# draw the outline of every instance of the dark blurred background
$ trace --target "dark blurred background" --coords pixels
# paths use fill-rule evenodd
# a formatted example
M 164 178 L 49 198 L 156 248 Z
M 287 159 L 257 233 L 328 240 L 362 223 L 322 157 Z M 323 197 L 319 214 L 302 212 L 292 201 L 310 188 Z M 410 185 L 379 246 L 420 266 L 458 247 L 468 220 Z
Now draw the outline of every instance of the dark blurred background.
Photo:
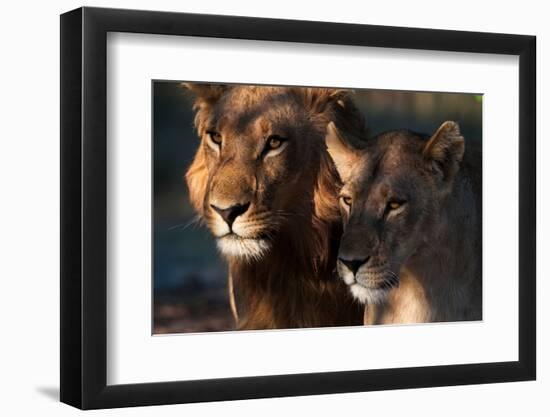
M 153 111 L 154 203 L 153 225 L 154 289 L 153 334 L 230 330 L 234 328 L 227 295 L 226 267 L 218 255 L 214 240 L 205 226 L 199 225 L 189 203 L 184 175 L 191 162 L 199 140 L 193 127 L 192 97 L 180 86 L 180 82 L 154 81 L 153 86 Z M 466 148 L 469 141 L 481 141 L 482 129 L 482 96 L 472 94 L 411 92 L 380 90 L 356 90 L 355 101 L 364 114 L 371 133 L 376 134 L 390 129 L 405 128 L 428 134 L 433 133 L 443 121 L 452 120 L 459 122 L 466 141 Z

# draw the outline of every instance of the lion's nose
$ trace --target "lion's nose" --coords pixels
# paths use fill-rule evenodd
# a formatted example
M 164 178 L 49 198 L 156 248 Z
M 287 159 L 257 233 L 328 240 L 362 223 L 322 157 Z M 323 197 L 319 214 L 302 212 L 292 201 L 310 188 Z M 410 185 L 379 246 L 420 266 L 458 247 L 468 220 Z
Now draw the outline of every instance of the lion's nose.
M 221 208 L 211 204 L 212 209 L 218 213 L 224 220 L 230 228 L 237 217 L 243 214 L 249 209 L 250 203 L 243 204 L 239 204 L 235 205 L 225 208 Z
M 351 260 L 342 258 L 338 258 L 339 261 L 343 264 L 355 275 L 359 268 L 368 261 L 370 257 L 367 257 L 363 259 L 353 259 Z

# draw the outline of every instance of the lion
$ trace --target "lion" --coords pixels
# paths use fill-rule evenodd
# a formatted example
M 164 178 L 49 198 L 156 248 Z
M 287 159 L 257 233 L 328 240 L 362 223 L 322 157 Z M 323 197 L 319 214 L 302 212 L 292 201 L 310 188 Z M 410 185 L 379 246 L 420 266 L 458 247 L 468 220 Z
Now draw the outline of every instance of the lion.
M 191 203 L 216 239 L 218 248 L 228 263 L 230 302 L 238 329 L 262 329 L 362 325 L 363 308 L 353 300 L 346 287 L 335 275 L 337 247 L 342 229 L 337 200 L 339 177 L 326 150 L 324 139 L 328 122 L 332 121 L 341 129 L 360 136 L 365 130 L 362 115 L 355 106 L 348 91 L 337 89 L 198 84 L 185 84 L 194 94 L 195 126 L 201 141 L 193 161 L 186 174 Z
M 411 323 L 482 320 L 481 221 L 481 153 L 472 145 L 465 153 L 465 141 L 456 122 L 446 121 L 431 136 L 404 130 L 388 131 L 364 142 L 365 146 L 358 146 L 331 122 L 327 127 L 326 145 L 344 184 L 340 191 L 340 208 L 345 225 L 338 252 L 337 271 L 355 298 L 365 304 L 364 324 Z

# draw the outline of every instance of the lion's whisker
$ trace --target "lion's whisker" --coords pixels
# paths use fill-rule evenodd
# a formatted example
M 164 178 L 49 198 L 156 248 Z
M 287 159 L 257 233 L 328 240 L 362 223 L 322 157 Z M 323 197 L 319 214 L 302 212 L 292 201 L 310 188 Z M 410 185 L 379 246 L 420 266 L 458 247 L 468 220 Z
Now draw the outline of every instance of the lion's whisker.
M 195 215 L 191 220 L 186 223 L 183 223 L 172 226 L 167 229 L 170 231 L 174 230 L 182 227 L 182 231 L 193 225 L 196 226 L 202 223 L 202 219 L 199 215 Z

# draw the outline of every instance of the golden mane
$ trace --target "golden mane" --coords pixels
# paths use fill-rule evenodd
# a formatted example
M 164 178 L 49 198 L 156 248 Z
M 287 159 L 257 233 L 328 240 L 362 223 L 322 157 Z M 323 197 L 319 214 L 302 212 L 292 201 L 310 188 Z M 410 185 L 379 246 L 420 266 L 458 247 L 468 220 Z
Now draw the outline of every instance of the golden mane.
M 332 120 L 342 129 L 358 136 L 364 133 L 363 118 L 352 102 L 349 92 L 344 90 L 299 88 L 292 88 L 285 91 L 297 98 L 306 110 L 312 123 L 311 135 L 317 157 L 315 166 L 296 168 L 308 170 L 314 181 L 300 192 L 299 213 L 287 218 L 284 225 L 274 238 L 272 248 L 260 261 L 252 262 L 235 257 L 229 258 L 230 288 L 235 295 L 239 315 L 238 328 L 245 329 L 318 327 L 345 325 L 358 325 L 362 323 L 362 309 L 351 297 L 345 284 L 334 275 L 338 245 L 342 231 L 337 195 L 340 184 L 338 175 L 324 145 L 324 137 L 327 123 Z M 203 147 L 199 147 L 194 160 L 186 175 L 192 205 L 199 214 L 203 214 L 205 197 L 209 182 L 209 172 Z M 220 87 L 200 91 L 191 87 L 198 96 L 194 105 L 196 111 L 195 124 L 199 134 L 204 133 L 214 105 L 225 90 Z M 269 90 L 259 87 L 251 94 L 272 94 L 281 88 Z

